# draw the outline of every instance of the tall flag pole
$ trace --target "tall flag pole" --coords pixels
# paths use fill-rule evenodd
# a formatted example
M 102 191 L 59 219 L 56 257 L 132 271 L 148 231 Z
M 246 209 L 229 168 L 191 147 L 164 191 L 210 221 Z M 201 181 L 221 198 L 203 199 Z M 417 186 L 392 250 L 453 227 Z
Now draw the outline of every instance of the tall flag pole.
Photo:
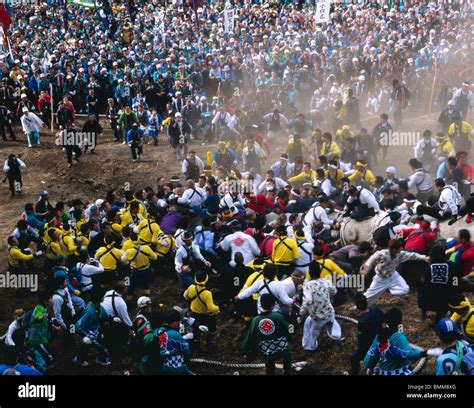
M 194 11 L 196 23 L 196 27 L 199 32 L 199 21 L 197 11 L 197 9 L 200 5 L 201 0 L 192 0 L 192 4 Z

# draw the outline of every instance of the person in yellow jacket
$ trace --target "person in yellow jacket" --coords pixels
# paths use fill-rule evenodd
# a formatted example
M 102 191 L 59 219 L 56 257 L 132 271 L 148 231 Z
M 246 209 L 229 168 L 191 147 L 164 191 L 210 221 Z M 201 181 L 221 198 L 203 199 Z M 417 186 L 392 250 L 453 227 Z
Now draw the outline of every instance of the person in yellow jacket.
M 338 144 L 334 141 L 333 140 L 331 133 L 327 132 L 325 132 L 322 137 L 323 142 L 322 145 L 321 149 L 320 154 L 326 156 L 328 160 L 332 159 L 336 156 L 340 156 L 341 152 L 341 150 Z
M 221 311 L 218 306 L 214 304 L 212 292 L 205 287 L 208 280 L 208 275 L 204 272 L 200 272 L 195 275 L 195 283 L 189 286 L 184 293 L 184 298 L 190 302 L 190 307 L 192 315 L 200 326 L 207 326 L 208 330 L 207 341 L 207 349 L 214 349 L 215 347 L 213 340 L 217 327 L 216 315 Z M 194 340 L 199 348 L 199 335 L 195 331 L 195 336 Z
M 435 138 L 437 142 L 436 153 L 437 155 L 441 155 L 447 157 L 455 157 L 455 150 L 453 145 L 451 141 L 448 136 L 441 132 L 439 132 L 435 137 Z
M 131 209 L 130 208 L 131 203 L 135 201 L 139 203 L 139 210 L 138 212 L 142 218 L 146 218 L 148 215 L 148 211 L 143 201 L 143 190 L 142 192 L 141 190 L 134 193 L 130 192 L 131 191 L 126 192 L 127 208 L 127 209 Z
M 147 210 L 145 205 L 141 197 L 142 192 L 138 191 L 134 193 L 130 191 L 126 191 L 125 196 L 128 205 L 120 210 L 122 214 L 131 208 L 131 204 L 134 202 L 137 202 L 139 206 L 138 211 L 138 213 L 142 219 L 147 217 Z
M 273 262 L 270 259 L 256 258 L 250 262 L 246 265 L 254 270 L 247 278 L 242 288 L 239 293 L 248 288 L 257 281 L 264 279 L 263 270 L 266 265 Z M 242 314 L 244 321 L 251 321 L 253 317 L 257 315 L 257 307 L 258 293 L 255 293 L 250 297 L 242 300 L 236 304 L 236 309 Z M 276 276 L 274 280 L 278 280 Z
M 171 255 L 174 253 L 172 252 L 176 250 L 176 240 L 173 236 L 162 233 L 162 234 L 158 236 L 158 243 L 157 243 L 155 251 L 156 251 L 159 258 L 166 258 Z
M 310 148 L 307 142 L 299 135 L 295 134 L 296 135 L 290 136 L 285 152 L 288 156 L 290 163 L 294 161 L 296 157 L 303 157 L 308 156 L 310 152 Z
M 87 223 L 84 212 L 82 209 L 78 209 L 73 211 L 73 216 L 75 220 L 75 224 L 74 233 L 76 237 L 80 235 L 80 230 L 83 225 Z
M 51 278 L 49 274 L 52 268 L 55 264 L 55 260 L 59 258 L 58 257 L 63 255 L 62 248 L 60 242 L 62 235 L 64 231 L 53 228 L 48 229 L 49 239 L 49 243 L 45 246 L 46 248 L 45 257 L 46 255 L 45 263 L 43 268 L 47 278 L 47 279 Z
M 132 232 L 130 227 L 126 226 L 127 227 L 123 227 L 122 231 L 123 239 L 122 247 L 121 248 L 123 253 L 124 253 L 129 249 L 133 247 L 134 243 L 132 239 L 130 237 L 130 233 Z
M 128 210 L 121 211 L 114 209 L 107 214 L 107 218 L 111 226 L 112 230 L 113 233 L 117 236 L 121 236 L 122 234 L 122 215 Z
M 342 181 L 343 177 L 344 179 L 344 174 L 343 170 L 339 168 L 336 161 L 332 160 L 328 162 L 327 170 L 325 172 L 325 177 L 330 180 L 332 186 L 336 188 L 341 187 Z
M 156 210 L 151 210 L 149 213 L 149 217 L 142 220 L 138 225 L 136 231 L 138 234 L 139 240 L 141 244 L 156 246 L 158 242 L 158 237 L 164 233 L 157 222 L 157 218 L 158 214 Z
M 342 278 L 346 276 L 346 274 L 343 269 L 336 264 L 332 259 L 325 257 L 324 251 L 321 246 L 315 246 L 313 249 L 313 261 L 310 263 L 309 268 L 310 270 L 312 265 L 316 263 L 319 264 L 321 270 L 320 277 L 329 280 L 334 283 L 333 281 L 333 277 Z M 305 279 L 307 281 L 312 279 L 307 271 Z
M 80 229 L 77 231 L 76 236 L 76 242 L 82 247 L 88 247 L 90 240 L 89 235 L 90 237 L 90 227 L 89 223 L 86 223 L 81 225 Z
M 95 258 L 104 268 L 104 272 L 98 275 L 99 283 L 108 283 L 112 281 L 118 277 L 123 269 L 122 265 L 123 263 L 121 259 L 122 255 L 122 251 L 114 246 L 115 242 L 112 236 L 110 236 L 105 238 L 105 245 L 101 247 L 96 251 Z
M 291 184 L 301 185 L 305 183 L 309 183 L 314 184 L 317 182 L 317 175 L 315 170 L 312 170 L 310 162 L 305 162 L 303 165 L 303 171 L 297 175 L 288 179 L 288 182 Z
M 73 236 L 71 234 L 71 229 L 69 225 L 65 225 L 64 229 L 64 233 L 61 237 L 59 243 L 61 247 L 61 251 L 63 256 L 67 258 L 71 257 L 75 254 L 77 254 L 78 248 Z
M 41 251 L 36 252 L 35 254 L 27 253 L 30 249 L 26 249 L 22 251 L 19 247 L 19 243 L 17 238 L 13 236 L 9 236 L 7 240 L 8 246 L 8 272 L 16 274 L 21 274 L 25 272 L 26 268 L 25 263 L 31 261 L 34 257 L 38 257 L 42 255 Z
M 227 141 L 226 148 L 232 148 L 239 158 L 240 157 L 242 156 L 244 146 L 235 138 L 231 138 L 228 142 Z
M 278 279 L 282 279 L 284 276 L 289 277 L 295 268 L 294 263 L 300 256 L 299 248 L 297 243 L 294 239 L 287 237 L 287 229 L 285 225 L 281 225 L 276 228 L 276 235 L 279 237 L 273 242 L 272 251 L 272 261 L 278 268 Z
M 355 136 L 351 129 L 349 125 L 343 125 L 341 128 L 336 131 L 336 141 L 340 144 L 344 142 L 348 139 L 354 139 Z
M 57 218 L 54 218 L 45 224 L 44 230 L 43 243 L 47 246 L 51 240 L 51 234 L 53 231 L 60 235 L 64 234 L 64 230 L 62 229 L 62 225 L 58 220 Z
M 140 214 L 140 203 L 137 201 L 131 201 L 129 206 L 123 213 L 121 219 L 121 226 L 123 227 L 132 225 L 133 226 L 137 226 L 141 222 L 143 218 L 142 214 Z
M 347 116 L 347 112 L 343 102 L 342 100 L 336 100 L 333 105 L 334 125 L 333 129 L 337 129 L 344 123 Z
M 133 298 L 136 286 L 139 285 L 143 287 L 143 295 L 147 296 L 151 294 L 150 289 L 150 285 L 152 277 L 151 261 L 157 260 L 157 255 L 149 245 L 144 245 L 139 242 L 138 234 L 131 232 L 130 237 L 134 243 L 133 246 L 125 251 L 122 257 L 123 262 L 130 265 L 131 272 L 129 285 L 127 291 L 127 300 L 131 301 Z
M 241 290 L 241 291 L 249 287 L 254 283 L 259 280 L 263 279 L 263 270 L 266 264 L 273 262 L 270 259 L 256 258 L 250 262 L 246 265 L 255 271 L 249 275 L 246 280 Z M 258 294 L 253 294 L 252 297 L 255 301 L 258 299 Z
M 474 138 L 473 129 L 471 125 L 467 122 L 463 120 L 460 114 L 448 128 L 448 134 L 451 139 L 454 143 L 455 151 L 465 151 L 469 154 L 471 146 L 471 143 Z
M 448 306 L 454 312 L 450 318 L 460 326 L 461 326 L 464 339 L 470 343 L 470 344 L 474 344 L 474 306 L 471 306 L 470 302 L 468 298 L 461 295 L 459 295 L 450 302 Z
M 356 170 L 348 177 L 351 183 L 351 184 L 364 186 L 364 184 L 372 187 L 375 183 L 375 176 L 371 170 L 368 167 L 367 163 L 362 160 L 356 161 Z

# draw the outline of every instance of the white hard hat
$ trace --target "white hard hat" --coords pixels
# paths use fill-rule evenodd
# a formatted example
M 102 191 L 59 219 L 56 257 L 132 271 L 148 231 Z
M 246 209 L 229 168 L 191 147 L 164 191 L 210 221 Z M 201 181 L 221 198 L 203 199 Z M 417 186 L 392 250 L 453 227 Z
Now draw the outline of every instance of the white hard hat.
M 151 300 L 149 297 L 145 296 L 142 296 L 138 298 L 137 303 L 137 307 L 139 308 L 143 308 L 147 306 L 151 305 Z

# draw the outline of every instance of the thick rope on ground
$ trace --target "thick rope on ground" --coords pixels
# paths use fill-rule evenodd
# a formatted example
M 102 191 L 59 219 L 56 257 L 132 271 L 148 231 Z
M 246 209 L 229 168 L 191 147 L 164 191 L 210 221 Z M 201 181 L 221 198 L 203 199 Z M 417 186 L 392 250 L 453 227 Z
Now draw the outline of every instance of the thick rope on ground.
M 417 364 L 413 370 L 412 369 L 413 374 L 417 374 L 424 366 L 426 362 L 426 357 L 422 357 Z M 340 315 L 336 315 L 336 319 L 344 320 L 354 324 L 358 324 L 357 320 L 348 316 Z M 416 345 L 412 345 L 412 347 L 419 348 L 421 348 L 420 347 Z
M 231 363 L 214 360 L 210 360 L 202 358 L 194 358 L 190 360 L 192 363 L 212 365 L 226 368 L 239 369 L 260 369 L 265 368 L 265 364 L 261 363 Z M 412 369 L 413 374 L 417 374 L 424 366 L 426 361 L 426 357 L 422 357 L 419 361 L 413 370 Z M 340 320 L 344 320 L 356 325 L 358 324 L 358 320 L 348 316 L 342 315 L 337 314 L 335 317 Z M 291 363 L 293 368 L 301 368 L 309 364 L 305 361 L 300 362 Z M 276 368 L 283 369 L 283 364 L 276 364 Z M 419 347 L 413 344 L 413 347 L 419 348 Z
M 215 360 L 209 360 L 201 358 L 194 358 L 190 360 L 193 363 L 212 365 L 226 368 L 245 369 L 260 369 L 265 368 L 265 363 L 233 363 L 223 362 Z M 304 361 L 300 362 L 291 363 L 293 368 L 301 368 L 308 365 L 308 363 Z M 276 368 L 283 369 L 283 364 L 276 363 Z

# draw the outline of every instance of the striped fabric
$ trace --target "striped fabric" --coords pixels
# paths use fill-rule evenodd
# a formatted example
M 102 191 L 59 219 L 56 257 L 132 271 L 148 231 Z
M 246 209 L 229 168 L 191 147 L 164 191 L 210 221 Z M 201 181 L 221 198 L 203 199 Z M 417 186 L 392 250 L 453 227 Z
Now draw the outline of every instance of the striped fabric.
M 96 0 L 68 0 L 68 3 L 71 3 L 75 5 L 90 8 L 99 8 L 100 6 L 99 2 Z

